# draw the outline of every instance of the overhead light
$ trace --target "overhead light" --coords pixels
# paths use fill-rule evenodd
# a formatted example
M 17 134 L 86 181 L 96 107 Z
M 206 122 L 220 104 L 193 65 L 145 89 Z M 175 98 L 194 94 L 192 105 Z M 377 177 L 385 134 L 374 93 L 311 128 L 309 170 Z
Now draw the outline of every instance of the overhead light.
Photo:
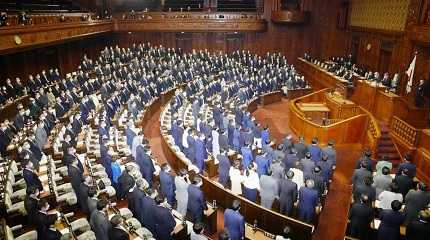
M 234 34 L 238 34 L 238 32 L 234 32 Z
M 132 32 L 128 32 L 128 34 L 132 34 Z
M 184 32 L 181 32 L 181 34 L 184 34 Z

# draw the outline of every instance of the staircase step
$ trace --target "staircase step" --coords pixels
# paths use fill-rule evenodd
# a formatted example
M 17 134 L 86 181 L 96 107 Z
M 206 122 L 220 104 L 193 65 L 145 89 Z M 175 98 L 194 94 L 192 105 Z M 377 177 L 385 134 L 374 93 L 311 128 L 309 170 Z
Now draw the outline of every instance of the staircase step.
M 378 148 L 381 147 L 390 147 L 394 146 L 394 143 L 391 141 L 382 141 L 378 142 Z
M 378 154 L 393 153 L 397 153 L 397 151 L 395 147 L 393 146 L 381 146 L 383 147 L 378 147 L 377 152 Z

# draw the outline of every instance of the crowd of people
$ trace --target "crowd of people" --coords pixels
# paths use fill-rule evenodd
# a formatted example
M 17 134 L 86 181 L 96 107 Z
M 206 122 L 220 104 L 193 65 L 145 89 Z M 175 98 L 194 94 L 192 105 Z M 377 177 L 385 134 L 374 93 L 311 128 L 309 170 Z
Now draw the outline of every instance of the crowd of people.
M 286 64 L 285 58 L 277 54 L 269 55 L 264 58 L 244 52 L 237 52 L 231 55 L 210 54 L 206 51 L 183 53 L 179 50 L 140 44 L 127 49 L 115 48 L 106 48 L 97 60 L 93 61 L 85 57 L 77 71 L 62 78 L 57 70 L 42 73 L 34 78 L 30 76 L 27 85 L 9 84 L 14 91 L 8 92 L 8 99 L 28 94 L 32 96 L 28 106 L 20 105 L 20 110 L 12 122 L 5 120 L 2 124 L 2 156 L 7 159 L 11 158 L 10 151 L 11 145 L 17 152 L 17 161 L 22 168 L 27 191 L 24 203 L 29 223 L 35 227 L 40 238 L 51 237 L 58 240 L 61 234 L 54 226 L 55 221 L 59 219 L 59 214 L 50 214 L 50 207 L 43 198 L 47 192 L 46 182 L 41 180 L 41 170 L 52 156 L 46 152 L 48 143 L 52 143 L 54 152 L 62 156 L 60 166 L 65 166 L 67 170 L 67 177 L 75 194 L 79 208 L 88 217 L 91 228 L 97 239 L 122 239 L 114 236 L 129 236 L 120 216 L 108 218 L 107 212 L 113 205 L 103 197 L 105 180 L 101 182 L 101 177 L 95 176 L 87 159 L 83 161 L 77 151 L 81 136 L 87 134 L 96 128 L 97 155 L 110 185 L 115 189 L 114 197 L 119 200 L 126 199 L 133 215 L 149 233 L 157 239 L 169 239 L 176 224 L 175 217 L 170 209 L 175 208 L 181 218 L 189 215 L 194 229 L 190 231 L 192 239 L 204 239 L 203 212 L 208 208 L 201 188 L 202 180 L 197 176 L 189 177 L 188 171 L 181 171 L 174 177 L 168 164 L 158 164 L 152 156 L 148 142 L 138 127 L 140 118 L 150 104 L 164 92 L 179 86 L 187 85 L 184 91 L 185 97 L 191 96 L 204 86 L 206 96 L 212 96 L 219 87 L 215 82 L 208 83 L 202 81 L 218 74 L 217 78 L 252 86 L 246 89 L 232 86 L 224 92 L 225 102 L 237 95 L 237 101 L 245 103 L 259 94 L 276 90 L 287 84 L 298 87 L 306 85 L 302 78 L 296 75 L 293 67 Z M 115 152 L 110 142 L 119 143 L 123 138 L 131 157 L 131 162 L 114 157 Z M 240 203 L 235 202 L 226 217 L 243 219 L 239 212 Z M 235 230 L 226 225 L 227 231 L 222 234 L 227 239 L 234 239 Z M 118 117 L 125 118 L 124 132 L 122 135 L 116 121 Z M 248 72 L 242 72 L 241 64 L 250 65 Z M 285 236 L 289 235 L 291 230 L 286 227 Z M 23 135 L 21 129 L 30 129 Z M 274 67 L 267 69 L 269 65 L 277 66 L 278 70 Z M 270 79 L 258 84 L 264 78 Z M 156 175 L 160 179 L 154 182 Z
M 392 163 L 387 158 L 383 158 L 375 165 L 371 158 L 372 155 L 370 151 L 366 151 L 358 161 L 352 178 L 353 190 L 353 203 L 350 210 L 350 235 L 359 239 L 372 239 L 372 228 L 377 229 L 377 239 L 401 239 L 401 227 L 405 226 L 406 239 L 411 240 L 426 239 L 430 230 L 430 193 L 426 184 L 422 182 L 416 182 L 416 167 L 409 154 L 404 157 L 404 162 L 397 167 L 395 174 L 390 174 L 393 170 Z

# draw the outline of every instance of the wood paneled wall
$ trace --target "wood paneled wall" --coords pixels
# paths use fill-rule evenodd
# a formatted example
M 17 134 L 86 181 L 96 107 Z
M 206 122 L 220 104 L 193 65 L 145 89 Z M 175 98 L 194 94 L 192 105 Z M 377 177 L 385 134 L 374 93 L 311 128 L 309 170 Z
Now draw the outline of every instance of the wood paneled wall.
M 108 34 L 104 34 L 89 38 L 46 47 L 23 52 L 5 55 L 0 55 L 0 83 L 5 81 L 6 78 L 14 79 L 16 77 L 20 77 L 22 81 L 26 81 L 29 74 L 34 74 L 39 73 L 43 70 L 47 71 L 51 68 L 58 68 L 61 74 L 63 74 L 76 70 L 84 54 L 95 60 L 99 55 L 100 51 L 107 45 Z
M 267 52 L 283 52 L 291 62 L 295 62 L 298 56 L 302 56 L 306 52 L 310 52 L 316 56 L 321 56 L 344 55 L 348 51 L 349 35 L 350 34 L 338 28 L 338 17 L 342 15 L 343 0 L 329 0 L 325 1 L 307 0 L 304 6 L 305 10 L 311 12 L 311 22 L 305 25 L 284 25 L 276 24 L 271 22 L 271 11 L 277 0 L 268 0 L 264 2 L 264 17 L 268 22 L 268 28 L 266 32 L 258 33 L 234 33 L 230 32 L 220 33 L 185 33 L 133 32 L 128 34 L 120 33 L 114 33 L 112 39 L 114 44 L 122 46 L 129 46 L 134 42 L 150 42 L 156 44 L 161 44 L 168 47 L 180 47 L 184 49 L 207 49 L 211 51 L 218 51 L 229 52 L 240 49 L 249 50 L 254 53 L 263 54 Z M 333 14 L 333 9 L 336 9 L 335 14 Z

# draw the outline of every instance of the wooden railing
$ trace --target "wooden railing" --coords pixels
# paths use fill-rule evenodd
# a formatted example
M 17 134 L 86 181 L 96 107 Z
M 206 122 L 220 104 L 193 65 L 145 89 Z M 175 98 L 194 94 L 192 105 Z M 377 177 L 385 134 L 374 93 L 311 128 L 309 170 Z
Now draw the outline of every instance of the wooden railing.
M 321 101 L 328 89 L 324 89 L 291 101 L 289 106 L 290 110 L 289 126 L 296 135 L 304 136 L 308 140 L 314 137 L 318 137 L 320 144 L 326 144 L 329 140 L 333 140 L 337 143 L 357 143 L 362 141 L 367 125 L 368 114 L 363 113 L 350 118 L 335 122 L 331 124 L 323 125 L 318 124 L 306 118 L 305 114 L 297 107 L 297 102 L 316 102 Z
M 183 12 L 150 12 L 146 13 L 140 13 L 132 16 L 119 14 L 115 16 L 115 26 L 114 30 L 119 32 L 148 31 L 186 32 L 197 32 L 218 31 L 227 32 L 225 31 L 240 32 L 262 32 L 267 30 L 267 22 L 259 14 L 237 13 L 219 13 Z
M 421 130 L 415 128 L 406 122 L 399 118 L 395 116 L 394 116 L 391 122 L 391 132 L 394 136 L 398 138 L 408 145 L 411 146 L 417 146 L 419 141 L 420 135 Z
M 96 18 L 95 14 L 82 12 L 80 13 L 48 13 L 26 14 L 31 20 L 31 25 L 55 24 L 85 21 Z M 8 21 L 9 27 L 18 26 L 20 25 L 19 20 L 18 22 L 19 16 L 16 14 L 8 14 Z

